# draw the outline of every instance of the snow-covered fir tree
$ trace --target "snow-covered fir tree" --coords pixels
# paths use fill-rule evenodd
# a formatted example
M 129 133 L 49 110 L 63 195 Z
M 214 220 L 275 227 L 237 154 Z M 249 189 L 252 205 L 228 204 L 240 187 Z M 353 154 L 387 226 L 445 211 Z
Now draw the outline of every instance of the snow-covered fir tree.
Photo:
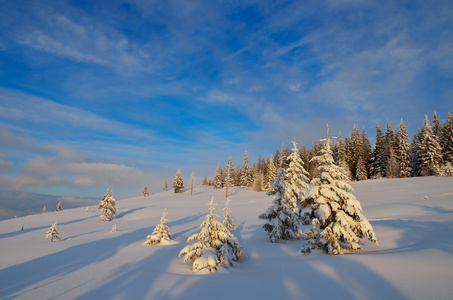
M 56 207 L 56 211 L 62 211 L 63 209 L 61 201 L 59 201 Z
M 390 124 L 387 120 L 386 127 L 386 132 L 384 136 L 384 145 L 385 165 L 386 165 L 385 172 L 385 176 L 391 178 L 396 176 L 396 170 L 391 170 L 395 172 L 392 172 L 388 174 L 388 168 L 386 168 L 390 165 L 391 161 L 389 160 L 394 160 L 394 164 L 396 164 L 395 153 L 395 136 Z
M 59 240 L 61 239 L 60 236 L 58 232 L 57 221 L 56 222 L 52 224 L 52 225 L 48 230 L 46 233 L 46 238 L 47 238 L 51 237 L 51 241 L 52 243 L 54 239 Z
M 343 170 L 348 179 L 352 179 L 352 174 L 351 174 L 349 166 L 347 162 L 346 153 L 346 148 L 344 144 L 342 136 L 341 131 L 339 133 L 337 142 L 334 145 L 334 158 L 336 162 Z
M 113 232 L 111 233 L 116 232 L 118 231 L 116 224 L 114 224 L 111 229 L 110 232 Z
M 252 185 L 255 181 L 254 180 L 256 175 L 259 173 L 258 168 L 256 162 L 253 162 L 253 164 L 251 170 L 252 168 L 252 174 L 253 182 Z
M 277 171 L 281 166 L 281 157 L 279 148 L 277 148 L 273 157 L 274 159 L 274 164 L 276 168 Z
M 271 155 L 267 163 L 267 171 L 265 181 L 264 189 L 265 191 L 269 191 L 273 190 L 272 186 L 271 186 L 273 181 L 276 179 L 277 175 L 277 171 L 274 163 L 274 159 L 272 155 Z
M 168 226 L 167 223 L 169 221 L 167 218 L 167 210 L 165 209 L 161 217 L 160 222 L 154 229 L 152 234 L 147 236 L 146 240 L 144 243 L 145 245 L 158 244 L 162 242 L 163 241 L 169 241 L 173 238 L 171 238 L 171 234 Z
M 175 193 L 183 193 L 184 191 L 184 187 L 183 180 L 180 169 L 179 168 L 175 176 L 172 192 Z
M 287 193 L 290 208 L 293 212 L 298 213 L 301 206 L 303 200 L 307 194 L 308 187 L 309 178 L 308 180 L 309 173 L 305 170 L 303 161 L 300 156 L 296 141 L 293 141 L 293 146 L 291 154 L 287 157 L 289 164 L 288 168 L 286 169 L 286 173 L 285 180 L 288 185 L 288 195 Z
M 443 127 L 442 134 L 443 134 L 442 145 L 443 158 L 444 162 L 449 162 L 453 165 L 453 116 L 449 111 L 447 121 Z
M 287 240 L 298 239 L 301 233 L 299 226 L 301 225 L 298 215 L 291 210 L 291 204 L 288 195 L 291 189 L 285 179 L 287 171 L 281 167 L 277 172 L 277 179 L 272 184 L 273 190 L 266 194 L 270 196 L 274 196 L 273 204 L 264 213 L 260 214 L 258 218 L 271 222 L 266 224 L 263 227 L 268 234 L 271 242 L 274 243 L 278 241 L 278 239 L 283 239 Z
M 202 230 L 198 233 L 194 234 L 188 238 L 187 243 L 197 241 L 183 248 L 179 254 L 179 257 L 184 256 L 184 262 L 188 261 L 192 261 L 192 268 L 194 272 L 214 272 L 218 270 L 222 267 L 230 267 L 236 264 L 237 260 L 245 256 L 244 250 L 232 233 L 221 223 L 216 219 L 220 217 L 214 213 L 213 197 L 209 204 L 209 213 L 205 221 L 200 226 Z
M 413 138 L 411 144 L 411 164 L 412 172 L 411 176 L 415 176 L 414 177 L 423 175 L 422 174 L 422 160 L 420 156 L 421 154 L 421 149 L 420 147 L 422 138 L 422 134 L 423 128 L 419 128 L 418 132 Z
M 346 161 L 346 151 L 342 135 L 341 130 L 338 135 L 338 138 L 334 145 L 334 149 L 333 154 L 334 158 L 338 165 L 342 160 Z
M 367 179 L 367 171 L 365 163 L 366 163 L 363 157 L 359 157 L 359 158 L 356 165 L 356 180 L 358 181 Z
M 449 177 L 453 177 L 453 164 L 448 161 L 447 161 L 440 167 L 439 174 L 441 176 Z
M 264 174 L 265 173 L 266 163 L 265 159 L 264 158 L 261 154 L 262 153 L 260 153 L 258 158 L 256 166 L 257 166 L 257 172 Z
M 347 177 L 347 181 L 353 180 L 352 179 L 352 175 L 350 171 L 349 166 L 346 161 L 347 160 L 344 160 L 340 161 L 338 166 L 341 167 L 342 170 L 345 176 L 346 179 Z
M 310 178 L 314 178 L 315 177 L 317 172 L 316 167 L 316 166 L 311 160 L 311 158 L 317 155 L 319 151 L 320 148 L 319 148 L 317 140 L 315 139 L 313 142 L 312 147 L 310 151 L 309 169 L 306 170 L 310 173 Z M 348 153 L 350 152 L 347 151 L 346 155 L 346 159 L 348 157 Z M 347 141 L 348 143 L 348 139 L 346 139 L 346 143 Z M 346 146 L 347 143 L 345 145 L 345 149 L 346 147 Z M 345 162 L 348 163 L 348 161 Z M 348 166 L 349 168 L 349 163 Z
M 358 163 L 359 159 L 363 156 L 363 141 L 360 135 L 360 133 L 358 125 L 354 124 L 353 129 L 353 130 L 350 141 L 351 141 L 350 146 L 351 147 L 349 155 L 349 162 L 350 168 L 352 172 L 353 178 L 355 178 L 355 180 L 362 180 L 357 174 Z M 365 169 L 364 165 L 360 166 L 363 170 Z M 362 158 L 362 164 L 366 163 L 365 162 Z
M 310 155 L 310 153 L 302 143 L 300 143 L 299 146 L 299 154 L 303 163 L 304 163 L 304 167 L 308 172 L 310 167 L 309 162 L 311 158 Z
M 437 175 L 442 161 L 441 148 L 438 141 L 437 137 L 434 133 L 428 119 L 427 115 L 425 115 L 424 123 L 421 142 L 419 146 L 419 155 L 421 159 L 422 163 L 422 174 L 426 176 Z
M 214 179 L 213 188 L 216 189 L 220 189 L 223 187 L 224 183 L 224 178 L 223 171 L 219 164 L 217 167 Z
M 241 167 L 239 163 L 238 163 L 236 167 L 235 174 L 235 186 L 240 186 L 241 174 Z
M 145 186 L 142 192 L 142 193 L 144 196 L 145 197 L 150 195 L 148 190 L 146 186 Z
M 330 146 L 330 137 L 324 140 L 324 146 L 319 155 L 311 159 L 318 164 L 318 169 L 319 177 L 314 178 L 311 183 L 313 187 L 304 203 L 306 207 L 303 212 L 302 217 L 304 224 L 312 224 L 313 228 L 308 232 L 304 234 L 304 238 L 308 240 L 308 245 L 302 249 L 302 253 L 308 253 L 313 249 L 318 248 L 330 254 L 339 254 L 350 251 L 356 251 L 361 249 L 360 244 L 363 238 L 367 238 L 372 242 L 377 244 L 377 240 L 372 227 L 364 215 L 359 201 L 355 197 L 352 193 L 354 190 L 346 181 L 347 179 L 340 167 L 334 163 Z
M 195 181 L 195 176 L 194 172 L 191 173 L 190 182 L 190 195 L 192 196 L 194 191 Z
M 364 180 L 369 178 L 369 174 L 371 161 L 371 145 L 366 133 L 365 128 L 362 128 L 361 139 L 362 137 L 362 147 L 360 153 L 360 157 L 363 161 L 364 167 L 365 169 L 364 174 L 361 180 L 363 179 Z
M 403 178 L 411 176 L 412 168 L 411 164 L 410 155 L 411 147 L 408 135 L 404 125 L 403 119 L 401 119 L 400 124 L 396 131 L 395 137 L 396 143 L 396 159 L 398 163 L 398 177 Z
M 439 141 L 442 135 L 442 128 L 441 123 L 438 117 L 438 115 L 436 111 L 434 111 L 433 118 L 432 127 L 432 131 L 435 136 L 437 136 L 437 137 Z
M 387 159 L 386 174 L 387 178 L 393 178 L 398 177 L 399 171 L 399 164 L 397 160 L 396 154 L 394 148 L 392 147 L 389 152 L 388 155 Z
M 371 159 L 370 174 L 371 178 L 380 178 L 385 177 L 386 167 L 385 145 L 384 136 L 382 132 L 378 123 L 376 125 L 376 142 L 374 148 L 372 152 Z
M 223 224 L 228 230 L 232 230 L 236 229 L 236 225 L 235 225 L 234 221 L 229 215 L 231 212 L 231 210 L 229 206 L 229 197 L 228 197 L 225 202 L 225 208 L 222 209 L 225 211 L 223 222 Z
M 263 173 L 258 172 L 253 176 L 254 180 L 253 185 L 253 190 L 257 192 L 260 192 L 264 190 L 264 177 Z
M 246 150 L 244 156 L 243 160 L 243 164 L 241 169 L 240 186 L 247 189 L 253 184 L 252 170 L 249 164 L 249 159 L 247 151 Z
M 225 180 L 224 184 L 226 189 L 225 193 L 225 197 L 228 197 L 228 190 L 229 188 L 234 186 L 235 180 L 235 173 L 234 175 L 235 170 L 234 165 L 232 161 L 232 158 L 230 157 L 225 168 Z
M 114 219 L 115 219 L 117 210 L 118 209 L 116 206 L 116 201 L 113 197 L 112 192 L 110 187 L 108 187 L 108 188 L 102 199 L 99 203 L 98 208 L 99 209 L 101 210 L 101 214 L 100 219 L 104 221 L 110 221 Z
M 167 181 L 165 181 L 162 189 L 164 191 L 168 191 L 168 186 Z
M 280 152 L 280 162 L 279 160 L 280 166 L 281 168 L 288 169 L 289 165 L 289 161 L 288 158 L 291 152 L 286 144 L 282 144 Z
M 42 211 L 44 215 L 45 212 L 46 214 L 46 206 L 44 206 Z
M 229 187 L 233 187 L 235 183 L 235 168 L 231 157 L 230 157 L 225 168 L 225 185 Z

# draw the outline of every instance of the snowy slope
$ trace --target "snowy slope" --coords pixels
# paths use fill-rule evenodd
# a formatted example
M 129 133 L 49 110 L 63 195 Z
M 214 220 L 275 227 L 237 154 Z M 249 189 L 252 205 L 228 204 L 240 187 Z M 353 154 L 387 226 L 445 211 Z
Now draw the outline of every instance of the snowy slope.
M 379 246 L 366 243 L 362 253 L 332 256 L 317 252 L 304 256 L 298 252 L 305 241 L 295 241 L 271 244 L 262 227 L 264 222 L 256 218 L 272 203 L 272 198 L 260 193 L 235 188 L 230 198 L 231 215 L 238 228 L 233 232 L 248 254 L 248 258 L 237 267 L 209 275 L 192 274 L 191 265 L 176 257 L 190 235 L 197 232 L 208 211 L 207 203 L 213 194 L 217 213 L 223 216 L 224 190 L 214 190 L 207 187 L 198 187 L 192 198 L 189 192 L 178 194 L 163 192 L 146 197 L 118 200 L 119 212 L 117 221 L 107 222 L 99 220 L 100 212 L 93 205 L 87 213 L 85 207 L 0 221 L 0 299 L 261 299 L 326 299 L 332 297 L 339 299 L 453 299 L 453 178 L 423 177 L 422 178 L 371 180 L 351 184 L 356 190 L 355 195 L 362 204 L 365 215 L 373 226 L 379 242 Z M 169 226 L 176 242 L 166 245 L 143 245 L 146 237 L 159 222 L 164 208 L 168 210 Z M 46 231 L 56 219 L 62 240 L 52 243 L 45 236 Z M 119 231 L 112 233 L 108 232 L 115 223 Z

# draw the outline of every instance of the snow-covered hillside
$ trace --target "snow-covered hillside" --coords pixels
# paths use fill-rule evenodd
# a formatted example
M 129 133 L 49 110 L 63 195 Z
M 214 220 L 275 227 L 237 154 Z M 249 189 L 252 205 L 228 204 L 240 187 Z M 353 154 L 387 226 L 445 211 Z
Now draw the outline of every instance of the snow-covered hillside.
M 193 274 L 190 263 L 184 263 L 178 255 L 190 235 L 197 232 L 208 211 L 207 204 L 213 195 L 217 214 L 223 215 L 224 190 L 216 190 L 206 187 L 198 187 L 192 197 L 189 192 L 174 194 L 167 192 L 121 200 L 117 202 L 119 208 L 117 221 L 107 222 L 99 220 L 100 211 L 93 205 L 87 213 L 85 207 L 29 216 L 0 222 L 0 299 L 253 299 L 453 299 L 453 178 L 433 177 L 372 180 L 353 183 L 356 197 L 362 204 L 365 215 L 373 226 L 379 242 L 378 246 L 366 243 L 361 254 L 329 255 L 318 252 L 303 256 L 299 251 L 305 242 L 301 240 L 271 244 L 262 226 L 265 222 L 256 218 L 272 203 L 272 198 L 262 193 L 233 188 L 230 199 L 231 215 L 237 227 L 233 232 L 249 257 L 241 261 L 239 266 L 208 275 Z M 165 207 L 168 213 L 168 225 L 175 241 L 164 245 L 143 245 L 147 236 L 159 222 Z M 57 220 L 61 241 L 52 242 L 45 238 L 46 231 Z M 109 232 L 115 223 L 119 232 Z

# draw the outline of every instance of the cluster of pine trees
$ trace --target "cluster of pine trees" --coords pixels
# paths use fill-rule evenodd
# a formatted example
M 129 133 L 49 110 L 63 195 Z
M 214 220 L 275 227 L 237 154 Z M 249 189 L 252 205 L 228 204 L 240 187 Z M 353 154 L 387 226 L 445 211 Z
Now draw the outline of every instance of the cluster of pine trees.
M 452 115 L 448 112 L 448 119 L 441 122 L 436 112 L 434 112 L 432 124 L 426 115 L 422 126 L 410 141 L 403 119 L 394 131 L 388 121 L 384 133 L 378 123 L 376 127 L 376 142 L 372 147 L 364 129 L 360 130 L 358 125 L 354 125 L 351 136 L 343 139 L 341 132 L 332 144 L 333 157 L 338 166 L 343 168 L 349 180 L 359 181 L 374 178 L 401 178 L 415 176 L 430 176 L 434 175 L 453 176 L 453 122 Z M 210 185 L 216 189 L 235 186 L 246 188 L 252 187 L 256 191 L 272 191 L 271 183 L 277 178 L 277 168 L 289 169 L 291 151 L 286 145 L 282 145 L 274 154 L 264 158 L 260 155 L 250 168 L 247 150 L 244 156 L 242 165 L 238 164 L 236 169 L 230 157 L 224 169 L 218 164 L 214 179 L 209 181 L 204 177 L 203 185 Z M 310 150 L 300 143 L 298 151 L 307 172 L 310 180 L 317 176 L 317 163 L 311 159 L 318 156 L 323 147 L 322 141 L 315 140 Z
M 224 202 L 226 203 L 223 223 L 217 220 L 220 216 L 213 213 L 215 204 L 212 196 L 209 204 L 209 214 L 207 214 L 206 219 L 200 226 L 201 232 L 192 235 L 187 239 L 187 243 L 194 242 L 188 245 L 181 250 L 178 256 L 184 256 L 184 262 L 188 261 L 192 261 L 192 268 L 194 272 L 214 272 L 223 267 L 226 268 L 236 265 L 239 259 L 246 256 L 243 248 L 231 231 L 236 228 L 234 221 L 230 216 L 229 198 Z M 148 245 L 166 243 L 173 239 L 170 233 L 170 230 L 167 224 L 167 210 L 165 209 L 162 215 L 160 224 L 155 227 L 152 234 L 148 235 L 144 244 Z
M 412 141 L 410 141 L 406 130 L 402 120 L 394 133 L 387 121 L 387 128 L 384 134 L 378 124 L 376 127 L 376 143 L 371 152 L 370 160 L 365 161 L 369 164 L 369 168 L 363 168 L 368 171 L 369 177 L 362 175 L 364 179 L 369 178 L 379 178 L 384 177 L 393 178 L 397 177 L 401 178 L 415 176 L 430 176 L 435 175 L 448 176 L 452 176 L 453 150 L 453 119 L 449 112 L 447 121 L 441 123 L 436 112 L 433 114 L 433 121 L 431 126 L 428 116 L 425 116 L 423 125 L 413 137 Z M 360 173 L 357 177 L 357 170 L 355 180 L 360 180 Z
M 255 191 L 268 191 L 272 190 L 271 184 L 276 179 L 277 173 L 277 166 L 281 164 L 277 161 L 285 156 L 280 154 L 279 150 L 277 148 L 275 159 L 272 155 L 266 160 L 260 155 L 257 162 L 253 162 L 253 167 L 250 167 L 248 154 L 246 150 L 245 153 L 242 165 L 239 165 L 235 168 L 230 156 L 227 164 L 224 169 L 218 164 L 213 181 L 208 181 L 205 175 L 203 182 L 204 185 L 209 185 L 216 189 L 232 187 L 240 187 L 248 189 L 253 186 Z
M 216 219 L 221 217 L 213 212 L 215 204 L 212 197 L 209 203 L 209 213 L 206 217 L 206 219 L 200 226 L 200 232 L 192 235 L 187 239 L 187 243 L 193 242 L 182 249 L 178 256 L 184 258 L 184 262 L 192 261 L 192 268 L 194 272 L 214 272 L 222 268 L 226 268 L 234 266 L 240 258 L 246 257 L 245 251 L 231 231 L 235 228 L 234 222 L 229 216 L 230 211 L 228 198 L 227 198 L 223 223 Z
M 313 157 L 310 161 L 317 164 L 317 175 L 311 181 L 312 187 L 308 193 L 308 174 L 298 152 L 297 144 L 294 140 L 292 151 L 288 157 L 289 163 L 286 169 L 280 167 L 277 172 L 277 178 L 271 184 L 272 190 L 266 194 L 274 197 L 273 204 L 257 218 L 269 221 L 263 227 L 268 234 L 272 243 L 282 240 L 298 239 L 302 237 L 308 241 L 308 245 L 302 249 L 301 253 L 309 253 L 313 249 L 318 248 L 330 254 L 338 254 L 361 250 L 362 239 L 366 238 L 374 243 L 378 243 L 371 225 L 364 216 L 360 203 L 353 195 L 353 188 L 347 183 L 348 177 L 344 169 L 336 164 L 333 158 L 331 148 L 331 140 L 328 133 L 327 138 L 322 140 L 324 144 L 318 156 Z M 304 233 L 301 229 L 301 225 L 312 225 L 312 229 Z

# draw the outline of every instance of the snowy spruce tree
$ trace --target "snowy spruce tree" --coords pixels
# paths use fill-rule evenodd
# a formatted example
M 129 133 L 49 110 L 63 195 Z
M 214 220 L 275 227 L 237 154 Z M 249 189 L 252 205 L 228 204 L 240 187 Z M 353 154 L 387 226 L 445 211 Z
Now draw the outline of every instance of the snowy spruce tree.
M 408 134 L 403 123 L 403 119 L 401 119 L 400 124 L 396 131 L 395 137 L 396 141 L 396 158 L 398 162 L 398 166 L 399 176 L 397 177 L 403 178 L 411 176 L 412 169 L 410 156 L 411 154 L 411 146 L 409 140 Z
M 164 191 L 168 191 L 168 186 L 167 181 L 165 181 L 162 189 Z
M 160 222 L 154 229 L 152 234 L 147 236 L 146 240 L 144 243 L 145 245 L 158 244 L 162 242 L 163 241 L 169 241 L 173 238 L 171 238 L 171 234 L 168 226 L 167 223 L 169 221 L 167 218 L 167 210 L 165 209 L 161 217 Z
M 453 165 L 448 161 L 447 161 L 440 167 L 439 171 L 439 175 L 442 176 L 449 177 L 453 177 Z
M 110 231 L 111 233 L 115 232 L 119 232 L 118 231 L 116 224 L 114 224 L 111 229 Z
M 376 179 L 380 178 L 385 177 L 386 171 L 385 143 L 384 136 L 378 124 L 376 124 L 376 140 L 375 145 L 372 151 L 371 159 L 370 174 L 371 178 L 375 178 Z
M 338 254 L 349 252 L 357 251 L 361 249 L 360 244 L 365 237 L 372 242 L 377 244 L 377 240 L 372 227 L 364 215 L 359 201 L 355 197 L 352 193 L 354 190 L 346 181 L 347 179 L 342 169 L 334 163 L 330 146 L 331 144 L 329 135 L 324 141 L 324 147 L 319 154 L 311 159 L 317 163 L 319 176 L 313 179 L 311 183 L 313 187 L 304 203 L 307 208 L 304 211 L 302 217 L 304 224 L 312 224 L 313 226 L 309 232 L 304 233 L 304 239 L 308 240 L 308 245 L 302 249 L 302 253 L 309 253 L 313 249 L 318 248 L 329 254 Z
M 369 178 L 369 174 L 371 161 L 371 150 L 372 150 L 370 142 L 366 133 L 365 128 L 362 128 L 362 132 L 361 136 L 362 140 L 362 147 L 360 155 L 360 158 L 362 158 L 364 162 L 365 172 L 366 178 L 363 179 L 367 179 Z
M 309 173 L 305 170 L 303 162 L 299 154 L 297 143 L 293 140 L 293 146 L 291 154 L 287 158 L 289 165 L 286 171 L 285 181 L 287 182 L 288 186 L 288 193 L 289 207 L 293 212 L 298 213 L 301 207 L 302 202 L 307 194 L 308 187 L 309 178 L 308 180 Z
M 393 131 L 389 122 L 390 121 L 387 121 L 386 126 L 386 132 L 384 136 L 384 153 L 386 166 L 385 169 L 385 175 L 387 178 L 391 178 L 396 177 L 397 169 L 397 164 L 395 156 L 395 148 L 396 144 L 395 139 L 395 135 Z M 393 167 L 390 170 L 389 167 Z
M 99 202 L 98 209 L 100 209 L 102 213 L 101 214 L 100 218 L 104 221 L 110 221 L 114 219 L 115 219 L 117 210 L 116 204 L 116 200 L 113 198 L 111 188 L 109 187 L 104 195 L 102 200 Z
M 216 170 L 214 179 L 213 188 L 216 189 L 221 189 L 223 186 L 224 180 L 224 176 L 222 168 L 218 165 Z
M 350 180 L 352 176 L 349 166 L 347 162 L 346 153 L 346 148 L 344 144 L 341 132 L 340 130 L 338 137 L 338 140 L 335 144 L 334 158 L 338 165 L 342 168 Z
M 253 190 L 257 192 L 262 192 L 264 189 L 264 177 L 263 173 L 258 172 L 253 176 L 254 180 L 253 185 Z
M 183 180 L 180 169 L 179 168 L 175 176 L 172 192 L 175 193 L 183 193 L 184 191 L 184 187 Z
M 233 219 L 231 219 L 229 215 L 231 211 L 230 207 L 229 206 L 229 198 L 227 198 L 225 202 L 225 208 L 222 209 L 225 211 L 224 217 L 223 224 L 228 230 L 232 230 L 236 229 L 236 226 Z
M 352 175 L 355 180 L 362 180 L 357 175 L 357 168 L 359 168 L 358 163 L 360 158 L 362 155 L 363 145 L 363 141 L 360 135 L 360 133 L 358 125 L 354 124 L 353 129 L 353 131 L 351 137 L 351 143 L 350 145 L 351 147 L 349 155 L 349 164 L 352 171 Z M 364 169 L 363 165 L 359 167 L 362 169 Z M 361 163 L 364 164 L 364 162 L 362 159 Z M 361 175 L 363 174 L 358 174 Z
M 453 164 L 453 117 L 451 113 L 449 111 L 447 121 L 444 125 L 443 130 L 442 146 L 443 150 L 443 158 L 444 162 L 449 162 Z
M 56 211 L 62 211 L 63 209 L 61 201 L 59 201 L 56 207 Z
M 441 138 L 442 132 L 442 128 L 441 123 L 438 117 L 438 115 L 436 111 L 434 111 L 433 117 L 433 121 L 432 130 L 434 135 L 439 139 Z
M 195 183 L 195 176 L 194 172 L 191 173 L 190 182 L 190 195 L 193 196 L 194 189 Z
M 56 222 L 52 224 L 52 225 L 46 233 L 46 238 L 47 238 L 51 237 L 51 241 L 52 243 L 54 239 L 60 240 L 61 239 L 59 234 L 58 231 L 57 224 L 57 220 Z
M 300 221 L 298 215 L 291 210 L 291 203 L 288 195 L 291 189 L 285 179 L 287 173 L 285 169 L 281 168 L 277 171 L 277 179 L 272 184 L 273 190 L 266 194 L 270 196 L 274 196 L 273 204 L 257 218 L 269 221 L 270 223 L 265 224 L 263 227 L 268 234 L 271 242 L 274 243 L 279 239 L 283 239 L 287 240 L 298 239 L 301 233 L 300 227 Z
M 144 196 L 145 197 L 150 195 L 148 190 L 146 186 L 145 186 L 142 192 L 142 193 Z
M 188 261 L 192 261 L 192 268 L 194 272 L 214 272 L 218 270 L 222 267 L 230 267 L 235 265 L 237 260 L 245 256 L 245 253 L 242 247 L 234 236 L 225 226 L 216 219 L 220 217 L 213 213 L 214 209 L 213 196 L 209 204 L 209 212 L 205 221 L 200 226 L 202 230 L 198 233 L 192 235 L 188 238 L 187 243 L 195 241 L 194 243 L 183 248 L 179 254 L 179 257 L 184 256 L 184 262 Z
M 272 186 L 271 186 L 273 181 L 276 179 L 277 175 L 277 171 L 274 163 L 274 159 L 272 155 L 271 155 L 267 163 L 267 172 L 265 180 L 265 184 L 264 188 L 266 192 L 273 190 Z
M 247 151 L 246 150 L 244 156 L 243 160 L 243 164 L 241 169 L 240 186 L 247 189 L 253 184 L 253 181 L 252 170 L 249 164 L 249 159 Z
M 419 156 L 422 163 L 421 167 L 422 171 L 421 170 L 422 175 L 427 176 L 438 175 L 440 167 L 442 160 L 441 148 L 439 144 L 437 136 L 434 133 L 432 127 L 429 123 L 430 122 L 426 114 L 423 127 L 421 139 L 419 146 Z
M 239 163 L 238 163 L 235 170 L 234 175 L 235 182 L 235 186 L 240 186 L 241 171 L 241 167 Z
M 234 186 L 235 180 L 235 173 L 234 175 L 235 170 L 234 165 L 232 161 L 232 158 L 230 157 L 225 168 L 225 177 L 224 184 L 226 189 L 225 192 L 225 197 L 228 197 L 229 188 Z

